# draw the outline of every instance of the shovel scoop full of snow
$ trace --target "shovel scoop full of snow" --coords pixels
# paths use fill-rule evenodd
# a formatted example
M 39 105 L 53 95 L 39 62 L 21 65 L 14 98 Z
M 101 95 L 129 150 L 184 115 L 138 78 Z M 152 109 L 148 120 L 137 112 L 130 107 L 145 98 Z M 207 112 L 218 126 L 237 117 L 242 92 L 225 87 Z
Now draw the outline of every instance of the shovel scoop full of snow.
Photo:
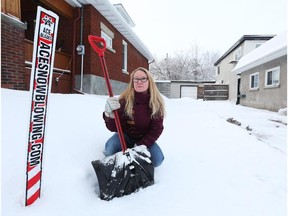
M 106 157 L 102 160 L 96 160 L 91 162 L 94 169 L 96 173 L 98 180 L 100 192 L 100 198 L 109 201 L 115 197 L 119 197 L 130 194 L 142 188 L 148 187 L 154 183 L 154 167 L 151 160 L 151 155 L 146 146 L 142 145 L 127 150 L 123 153 L 124 152 L 118 152 L 113 155 Z

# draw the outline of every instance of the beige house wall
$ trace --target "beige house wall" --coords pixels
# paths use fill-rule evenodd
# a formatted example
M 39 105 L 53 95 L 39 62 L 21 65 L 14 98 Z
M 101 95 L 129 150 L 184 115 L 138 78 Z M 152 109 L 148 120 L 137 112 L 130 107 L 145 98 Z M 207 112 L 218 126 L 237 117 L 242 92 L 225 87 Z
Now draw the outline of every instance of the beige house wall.
M 268 41 L 258 40 L 252 40 L 254 41 L 247 40 L 246 42 L 245 40 L 242 46 L 243 48 L 243 56 L 244 56 L 255 49 L 260 45 L 261 45 L 266 42 Z
M 237 99 L 237 92 L 238 78 L 237 74 L 233 73 L 232 71 L 235 67 L 237 62 L 232 63 L 235 61 L 235 52 L 237 52 L 239 48 L 240 50 L 241 48 L 241 55 L 242 57 L 257 48 L 256 45 L 259 45 L 264 43 L 267 41 L 259 40 L 246 40 L 232 51 L 232 52 L 223 59 L 219 65 L 220 69 L 220 74 L 217 74 L 217 67 L 216 70 L 216 83 L 221 84 L 225 84 L 229 85 L 229 100 L 236 103 Z
M 231 52 L 226 58 L 222 60 L 218 67 L 220 67 L 220 74 L 217 74 L 216 77 L 216 83 L 221 84 L 225 84 L 229 85 L 229 100 L 236 103 L 237 97 L 237 74 L 232 72 L 232 71 L 235 67 L 235 64 L 229 62 L 235 61 L 234 60 L 234 52 Z
M 241 97 L 240 102 L 241 105 L 257 108 L 265 109 L 273 111 L 277 111 L 280 109 L 287 107 L 287 55 L 282 57 L 253 68 L 241 73 L 241 87 L 240 89 L 241 95 L 245 95 L 245 97 Z M 276 87 L 265 87 L 265 71 L 272 68 L 278 67 L 280 65 L 280 85 Z M 250 84 L 250 75 L 259 71 L 259 88 L 256 90 L 252 90 L 249 88 Z

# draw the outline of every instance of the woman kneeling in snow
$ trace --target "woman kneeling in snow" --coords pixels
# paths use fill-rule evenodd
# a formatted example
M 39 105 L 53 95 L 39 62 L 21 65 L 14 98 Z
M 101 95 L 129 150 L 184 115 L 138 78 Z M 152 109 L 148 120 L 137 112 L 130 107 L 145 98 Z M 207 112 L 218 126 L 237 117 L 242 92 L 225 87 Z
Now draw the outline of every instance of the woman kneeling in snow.
M 131 149 L 135 145 L 146 145 L 151 154 L 151 159 L 154 167 L 160 166 L 164 160 L 164 156 L 162 150 L 156 142 L 163 130 L 163 121 L 165 114 L 165 109 L 164 102 L 150 73 L 147 69 L 140 67 L 132 72 L 129 84 L 126 90 L 120 95 L 119 99 L 115 97 L 108 97 L 105 107 L 105 111 L 103 115 L 107 128 L 113 132 L 117 131 L 116 125 L 114 119 L 114 110 L 118 111 L 119 116 L 127 147 Z M 118 133 L 115 133 L 106 143 L 104 153 L 106 157 L 122 150 Z

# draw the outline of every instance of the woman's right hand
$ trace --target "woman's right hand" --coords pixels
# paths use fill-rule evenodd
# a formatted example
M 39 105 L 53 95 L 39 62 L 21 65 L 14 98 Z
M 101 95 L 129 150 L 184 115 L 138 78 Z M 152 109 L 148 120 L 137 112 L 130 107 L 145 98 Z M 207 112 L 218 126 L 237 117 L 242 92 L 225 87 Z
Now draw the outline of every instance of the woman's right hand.
M 120 108 L 120 104 L 118 98 L 114 97 L 109 97 L 106 102 L 105 107 L 105 114 L 107 117 L 114 118 L 114 113 L 112 112 Z

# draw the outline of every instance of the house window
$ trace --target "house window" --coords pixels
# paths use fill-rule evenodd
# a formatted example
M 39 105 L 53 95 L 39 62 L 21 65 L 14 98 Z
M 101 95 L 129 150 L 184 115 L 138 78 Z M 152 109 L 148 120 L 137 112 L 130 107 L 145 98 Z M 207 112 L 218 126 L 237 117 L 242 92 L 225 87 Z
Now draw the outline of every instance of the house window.
M 106 25 L 101 22 L 100 24 L 101 30 L 101 37 L 105 40 L 106 44 L 106 48 L 111 51 L 115 53 L 116 52 L 113 48 L 113 44 L 114 34 Z
M 127 48 L 127 44 L 123 39 L 122 44 L 122 71 L 125 73 L 127 73 L 127 53 L 128 49 Z
M 113 49 L 113 39 L 107 34 L 103 31 L 101 31 L 101 37 L 105 40 L 107 48 L 109 48 Z
M 257 90 L 259 87 L 259 73 L 257 72 L 258 73 L 254 73 L 250 75 L 250 89 L 253 90 Z
M 234 59 L 235 61 L 239 61 L 242 56 L 242 49 L 240 46 L 234 53 Z
M 256 48 L 260 47 L 262 44 L 256 44 L 255 47 Z
M 280 74 L 280 67 L 276 67 L 268 70 L 266 70 L 265 75 L 265 87 L 272 87 L 279 86 L 280 82 L 280 78 L 279 80 Z
M 220 73 L 220 66 L 217 66 L 216 72 L 217 74 L 215 75 L 219 75 Z

